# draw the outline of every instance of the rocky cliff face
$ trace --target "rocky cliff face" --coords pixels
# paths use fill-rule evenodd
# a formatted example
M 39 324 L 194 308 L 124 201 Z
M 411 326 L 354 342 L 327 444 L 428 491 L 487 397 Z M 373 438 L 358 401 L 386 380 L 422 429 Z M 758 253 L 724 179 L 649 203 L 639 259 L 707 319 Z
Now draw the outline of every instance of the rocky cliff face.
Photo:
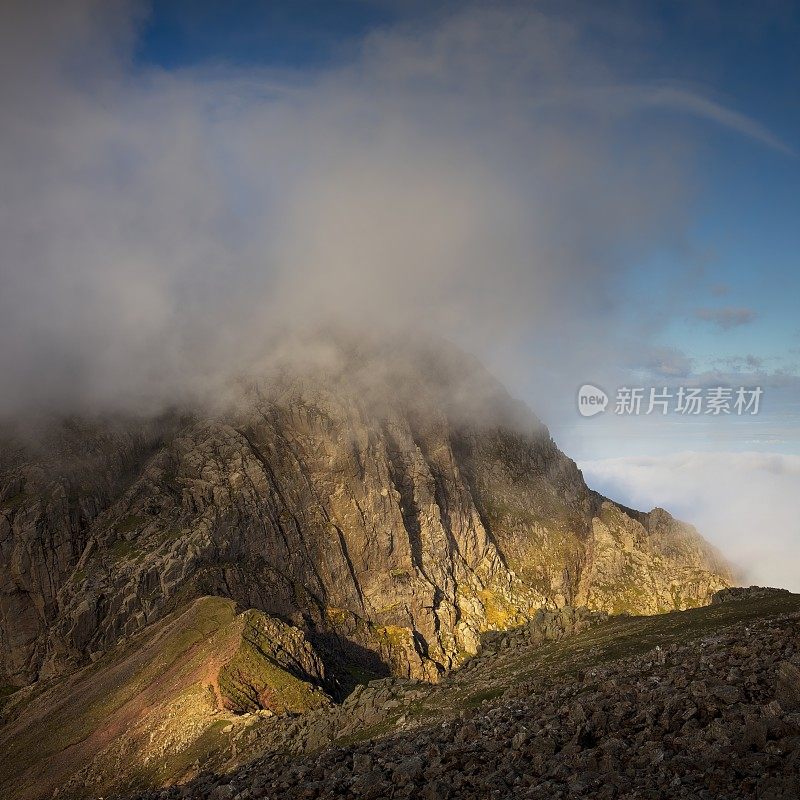
M 360 674 L 388 674 L 434 680 L 476 651 L 481 633 L 520 625 L 538 609 L 581 604 L 597 610 L 651 613 L 702 604 L 732 581 L 728 568 L 696 532 L 659 509 L 644 515 L 616 505 L 587 488 L 576 465 L 557 448 L 542 423 L 517 404 L 470 359 L 450 351 L 414 349 L 399 357 L 394 349 L 351 344 L 335 347 L 315 366 L 290 372 L 274 366 L 215 411 L 143 421 L 52 424 L 36 437 L 5 436 L 0 467 L 0 682 L 16 686 L 75 668 L 201 595 L 223 596 L 298 629 L 308 644 L 306 672 L 332 696 L 343 695 Z
M 0 428 L 0 683 L 17 685 L 35 680 L 46 655 L 47 633 L 60 611 L 59 593 L 75 571 L 89 544 L 93 526 L 104 509 L 108 509 L 136 478 L 163 441 L 165 421 L 135 421 L 105 420 L 101 423 L 62 420 L 41 423 L 31 428 Z

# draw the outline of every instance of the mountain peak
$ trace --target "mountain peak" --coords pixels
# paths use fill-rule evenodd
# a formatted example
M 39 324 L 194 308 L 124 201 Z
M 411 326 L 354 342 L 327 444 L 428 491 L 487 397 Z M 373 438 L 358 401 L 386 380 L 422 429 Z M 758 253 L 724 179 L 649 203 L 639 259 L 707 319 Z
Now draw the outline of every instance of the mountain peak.
M 652 613 L 702 604 L 732 580 L 723 560 L 692 530 L 658 509 L 646 515 L 628 510 L 588 489 L 576 465 L 557 448 L 543 425 L 485 372 L 476 361 L 453 348 L 418 344 L 392 349 L 383 343 L 331 341 L 294 371 L 278 358 L 259 380 L 243 384 L 235 400 L 216 410 L 144 420 L 62 424 L 45 452 L 23 443 L 11 449 L 0 480 L 3 540 L 9 556 L 3 564 L 2 664 L 6 682 L 16 685 L 72 669 L 200 595 L 224 596 L 300 628 L 328 663 L 340 694 L 351 685 L 351 668 L 435 680 L 476 651 L 482 633 L 524 623 L 537 609 L 579 605 L 611 612 Z

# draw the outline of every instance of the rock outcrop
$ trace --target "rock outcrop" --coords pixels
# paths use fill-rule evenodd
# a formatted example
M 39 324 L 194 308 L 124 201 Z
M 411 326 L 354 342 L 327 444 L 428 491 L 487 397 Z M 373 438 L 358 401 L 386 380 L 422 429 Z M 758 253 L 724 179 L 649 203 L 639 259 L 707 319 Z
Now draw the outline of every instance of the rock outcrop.
M 216 409 L 157 420 L 51 425 L 35 447 L 8 434 L 0 466 L 0 682 L 16 686 L 68 672 L 201 595 L 230 597 L 243 609 L 255 609 L 300 630 L 326 667 L 325 686 L 334 697 L 344 696 L 361 675 L 392 675 L 434 681 L 476 651 L 482 633 L 521 625 L 539 609 L 583 605 L 595 610 L 651 613 L 700 605 L 733 581 L 727 566 L 693 529 L 658 509 L 646 515 L 626 509 L 588 489 L 577 466 L 558 449 L 543 424 L 506 394 L 473 360 L 447 350 L 382 348 L 348 343 L 331 348 L 332 356 L 310 369 L 265 369 L 263 380 L 242 385 L 235 398 Z
M 221 698 L 226 709 L 240 713 L 255 712 L 263 710 L 278 714 L 287 713 L 300 713 L 329 706 L 330 700 L 319 688 L 326 683 L 324 664 L 300 630 L 285 624 L 260 612 L 249 610 L 240 616 L 241 640 L 235 652 L 220 670 L 217 679 Z
M 42 422 L 32 428 L 0 428 L 0 684 L 20 685 L 36 679 L 46 655 L 48 630 L 60 613 L 59 592 L 71 578 L 75 580 L 98 543 L 92 536 L 93 527 L 101 513 L 112 505 L 139 475 L 162 442 L 171 420 L 107 420 L 100 422 L 71 420 Z

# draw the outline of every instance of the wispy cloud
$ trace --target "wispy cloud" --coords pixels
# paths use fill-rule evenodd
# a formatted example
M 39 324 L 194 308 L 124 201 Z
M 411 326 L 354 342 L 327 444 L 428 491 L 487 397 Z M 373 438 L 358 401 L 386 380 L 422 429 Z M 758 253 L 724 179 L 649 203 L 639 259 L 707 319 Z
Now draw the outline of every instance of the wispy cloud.
M 730 285 L 723 283 L 719 283 L 711 286 L 711 293 L 716 297 L 720 297 L 727 296 L 730 292 Z
M 796 151 L 757 120 L 703 95 L 678 86 L 663 85 L 626 90 L 635 94 L 639 105 L 657 107 L 684 113 L 716 123 L 786 155 L 796 157 Z
M 697 88 L 668 83 L 633 83 L 603 84 L 598 82 L 594 85 L 585 85 L 570 91 L 540 98 L 540 104 L 564 105 L 569 104 L 583 108 L 594 106 L 603 108 L 609 113 L 640 113 L 647 110 L 664 111 L 703 120 L 733 131 L 747 138 L 792 158 L 797 158 L 797 151 L 759 121 L 710 97 Z
M 646 370 L 655 378 L 667 378 L 671 379 L 689 376 L 692 372 L 693 366 L 693 360 L 677 348 L 663 347 L 649 347 L 641 358 L 632 364 L 632 368 Z
M 718 359 L 715 363 L 733 370 L 739 371 L 746 370 L 751 371 L 763 370 L 765 363 L 765 359 L 761 357 L 750 354 L 745 355 L 728 357 L 722 359 Z
M 725 330 L 749 324 L 756 318 L 756 314 L 752 309 L 740 307 L 723 307 L 721 308 L 702 308 L 695 310 L 694 317 L 699 320 L 711 323 L 720 329 Z

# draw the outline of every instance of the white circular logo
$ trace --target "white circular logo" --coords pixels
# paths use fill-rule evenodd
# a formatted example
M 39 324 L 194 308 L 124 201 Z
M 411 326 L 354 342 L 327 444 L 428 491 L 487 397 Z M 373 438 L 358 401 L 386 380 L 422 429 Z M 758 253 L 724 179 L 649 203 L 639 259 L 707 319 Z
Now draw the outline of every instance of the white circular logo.
M 591 417 L 604 411 L 608 403 L 608 397 L 602 389 L 590 384 L 585 384 L 580 387 L 577 400 L 579 413 L 585 417 Z

